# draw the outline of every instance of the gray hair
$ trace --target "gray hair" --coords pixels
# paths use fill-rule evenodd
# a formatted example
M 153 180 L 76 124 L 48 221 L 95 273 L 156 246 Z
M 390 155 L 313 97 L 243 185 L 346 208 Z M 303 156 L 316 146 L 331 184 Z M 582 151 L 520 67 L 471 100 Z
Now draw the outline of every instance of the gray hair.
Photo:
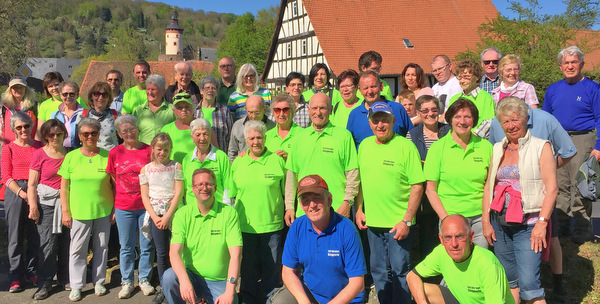
M 496 109 L 496 117 L 500 123 L 500 115 L 510 115 L 513 113 L 515 113 L 524 119 L 525 123 L 528 118 L 528 114 L 529 110 L 524 100 L 520 98 L 516 97 L 506 97 L 498 102 Z
M 101 125 L 99 121 L 95 119 L 87 117 L 85 117 L 81 119 L 77 125 L 77 133 L 81 133 L 81 128 L 85 127 L 89 127 L 93 128 L 97 131 L 100 131 L 101 129 Z
M 560 50 L 557 57 L 558 61 L 558 64 L 561 64 L 563 59 L 565 55 L 570 55 L 577 56 L 581 62 L 584 62 L 584 55 L 582 51 L 576 46 L 570 46 L 568 47 Z
M 244 77 L 250 72 L 254 72 L 255 74 L 254 92 L 258 90 L 259 86 L 258 75 L 258 73 L 255 67 L 251 63 L 247 63 L 243 65 L 242 65 L 239 70 L 236 78 L 236 89 L 241 92 L 244 92 L 243 83 Z
M 205 77 L 199 82 L 199 88 L 202 89 L 203 89 L 205 84 L 208 83 L 212 83 L 216 86 L 217 90 L 218 91 L 220 87 L 220 83 L 219 82 L 214 76 L 210 75 Z
M 124 124 L 128 123 L 132 125 L 136 128 L 138 128 L 138 119 L 134 116 L 130 114 L 125 114 L 116 118 L 114 122 L 114 128 L 119 132 L 121 132 L 121 126 Z
M 494 51 L 498 53 L 498 59 L 501 59 L 502 57 L 502 53 L 496 47 L 492 46 L 483 50 L 480 54 L 480 58 L 483 62 L 483 57 L 486 52 L 490 51 Z
M 72 81 L 68 80 L 66 81 L 64 81 L 59 84 L 59 92 L 62 93 L 63 88 L 66 86 L 73 88 L 76 94 L 79 95 L 80 88 L 78 84 Z
M 193 120 L 190 124 L 191 133 L 194 133 L 197 129 L 211 130 L 211 125 L 209 121 L 205 119 L 201 118 L 196 118 L 198 119 Z
M 161 75 L 157 74 L 150 74 L 146 80 L 146 85 L 151 84 L 153 84 L 160 88 L 164 90 L 166 86 L 166 82 L 165 78 Z
M 248 133 L 252 130 L 254 130 L 260 132 L 264 139 L 264 137 L 267 130 L 267 129 L 265 125 L 262 121 L 250 120 L 245 123 L 244 130 L 244 139 L 248 139 Z
M 178 67 L 185 65 L 188 67 L 190 72 L 193 73 L 193 67 L 189 62 L 185 61 L 182 61 L 175 64 L 174 68 L 176 73 L 179 72 L 178 69 Z
M 26 114 L 22 112 L 15 112 L 12 116 L 10 120 L 10 124 L 11 130 L 15 133 L 16 133 L 15 128 L 15 126 L 14 126 L 17 121 L 21 121 L 27 123 L 25 124 L 29 124 L 30 128 L 33 128 L 33 122 L 31 118 Z
M 283 102 L 287 102 L 289 106 L 290 110 L 292 114 L 295 114 L 296 110 L 296 105 L 293 99 L 289 94 L 285 93 L 282 93 L 278 95 L 274 97 L 273 97 L 270 105 L 271 113 L 273 113 L 273 109 L 276 103 Z

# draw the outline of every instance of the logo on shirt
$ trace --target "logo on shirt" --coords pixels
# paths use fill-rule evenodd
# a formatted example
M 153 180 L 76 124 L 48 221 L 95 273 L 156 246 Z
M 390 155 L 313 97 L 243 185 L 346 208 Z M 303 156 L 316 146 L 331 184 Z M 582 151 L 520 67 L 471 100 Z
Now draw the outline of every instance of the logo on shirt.
M 220 229 L 214 229 L 212 230 L 211 231 L 211 235 L 221 235 L 221 233 L 222 233 Z
M 383 163 L 384 166 L 394 166 L 395 164 L 395 162 L 390 160 L 384 160 Z
M 328 250 L 328 257 L 339 257 L 340 255 L 340 251 L 338 250 Z
M 467 286 L 467 288 L 468 292 L 472 292 L 477 293 L 481 292 L 481 287 L 479 286 Z
M 581 96 L 577 96 L 577 101 L 581 101 L 582 97 Z
M 277 176 L 275 174 L 265 173 L 264 176 L 265 179 L 273 179 Z
M 332 148 L 327 147 L 323 147 L 323 153 L 334 153 L 334 149 Z
M 474 156 L 473 159 L 474 162 L 482 163 L 483 161 L 482 157 Z

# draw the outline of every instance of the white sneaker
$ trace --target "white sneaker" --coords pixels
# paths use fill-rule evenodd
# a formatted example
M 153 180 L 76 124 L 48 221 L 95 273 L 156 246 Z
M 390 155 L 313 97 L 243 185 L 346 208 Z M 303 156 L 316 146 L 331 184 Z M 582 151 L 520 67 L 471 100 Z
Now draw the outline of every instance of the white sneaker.
M 75 302 L 80 301 L 81 299 L 81 289 L 72 289 L 68 297 L 70 301 Z
M 154 288 L 149 282 L 144 280 L 139 282 L 139 286 L 145 296 L 147 296 L 151 295 L 155 293 L 155 289 Z
M 107 290 L 105 286 L 101 284 L 97 284 L 96 286 L 95 284 L 95 295 L 100 296 L 102 296 L 106 294 L 107 292 Z
M 122 289 L 119 291 L 118 296 L 119 299 L 127 299 L 131 297 L 133 289 L 133 285 L 134 284 L 125 282 L 123 283 L 122 284 Z

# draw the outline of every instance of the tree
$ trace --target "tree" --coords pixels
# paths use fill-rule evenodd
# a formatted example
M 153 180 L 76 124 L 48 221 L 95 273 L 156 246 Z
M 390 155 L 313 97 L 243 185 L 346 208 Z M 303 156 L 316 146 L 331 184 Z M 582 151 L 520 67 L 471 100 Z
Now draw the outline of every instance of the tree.
M 521 74 L 522 79 L 534 85 L 539 101 L 543 102 L 545 91 L 549 85 L 563 78 L 561 73 L 557 66 L 556 56 L 561 49 L 569 45 L 578 45 L 584 53 L 594 47 L 577 28 L 573 28 L 573 23 L 588 26 L 593 26 L 597 17 L 597 12 L 588 12 L 581 5 L 593 1 L 581 0 L 569 0 L 570 8 L 579 12 L 577 17 L 570 15 L 569 11 L 559 15 L 542 15 L 538 13 L 540 6 L 537 0 L 527 0 L 528 6 L 524 6 L 512 0 L 510 9 L 517 13 L 517 18 L 511 19 L 499 15 L 495 18 L 479 26 L 479 34 L 481 38 L 481 42 L 477 44 L 477 50 L 468 50 L 457 55 L 456 60 L 468 58 L 479 60 L 479 51 L 493 45 L 499 49 L 504 54 L 518 54 L 525 64 Z
M 36 11 L 39 5 L 37 0 L 4 0 L 4 2 L 0 7 L 0 28 L 2 32 L 0 36 L 0 72 L 5 72 L 11 74 L 15 74 L 20 65 L 24 63 L 26 57 L 34 54 L 37 49 L 35 42 L 28 39 L 28 29 L 31 24 L 35 16 L 31 13 Z

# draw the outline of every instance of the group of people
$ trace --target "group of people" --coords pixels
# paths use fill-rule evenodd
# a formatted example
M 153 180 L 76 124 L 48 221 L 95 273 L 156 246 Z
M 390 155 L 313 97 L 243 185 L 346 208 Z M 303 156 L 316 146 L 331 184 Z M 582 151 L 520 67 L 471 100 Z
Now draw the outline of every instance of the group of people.
M 168 86 L 163 76 L 151 73 L 148 62 L 136 61 L 133 72 L 138 84 L 122 93 L 122 72 L 109 70 L 105 82 L 96 82 L 82 101 L 77 83 L 65 81 L 58 72 L 48 73 L 43 82 L 48 99 L 37 105 L 33 92 L 21 78 L 14 77 L 2 97 L 2 181 L 6 188 L 5 201 L 11 281 L 10 292 L 21 292 L 27 280 L 39 286 L 33 299 L 46 299 L 53 291 L 54 277 L 61 288 L 70 290 L 69 300 L 79 302 L 86 280 L 88 249 L 92 246 L 91 274 L 95 295 L 106 295 L 105 281 L 111 226 L 117 228 L 122 286 L 117 296 L 123 300 L 132 296 L 137 253 L 138 285 L 144 295 L 156 294 L 152 303 L 266 303 L 363 303 L 372 280 L 380 303 L 446 303 L 546 303 L 540 277 L 541 259 L 550 259 L 555 296 L 562 294 L 562 253 L 557 233 L 572 233 L 572 240 L 580 243 L 590 239 L 589 205 L 574 185 L 574 174 L 588 157 L 600 158 L 600 141 L 593 141 L 600 117 L 600 86 L 581 75 L 584 54 L 574 45 L 558 53 L 558 65 L 566 78 L 549 87 L 541 110 L 533 87 L 519 78 L 523 65 L 518 55 L 503 55 L 494 47 L 481 52 L 481 63 L 465 59 L 454 65 L 445 54 L 433 57 L 430 68 L 438 83 L 428 88 L 424 68 L 410 62 L 402 72 L 402 90 L 394 100 L 389 86 L 379 76 L 383 57 L 375 51 L 364 52 L 358 61 L 359 72 L 349 69 L 340 73 L 333 86 L 333 74 L 324 63 L 315 64 L 307 77 L 294 71 L 285 78 L 285 93 L 274 96 L 259 85 L 256 67 L 246 62 L 237 73 L 234 61 L 226 56 L 217 63 L 221 80 L 209 75 L 196 84 L 192 79 L 192 67 L 187 61 L 175 64 L 175 83 Z M 160 291 L 151 284 L 153 265 L 156 260 Z M 430 278 L 440 275 L 445 279 L 441 285 Z M 411 256 L 412 246 L 418 246 L 418 256 Z

